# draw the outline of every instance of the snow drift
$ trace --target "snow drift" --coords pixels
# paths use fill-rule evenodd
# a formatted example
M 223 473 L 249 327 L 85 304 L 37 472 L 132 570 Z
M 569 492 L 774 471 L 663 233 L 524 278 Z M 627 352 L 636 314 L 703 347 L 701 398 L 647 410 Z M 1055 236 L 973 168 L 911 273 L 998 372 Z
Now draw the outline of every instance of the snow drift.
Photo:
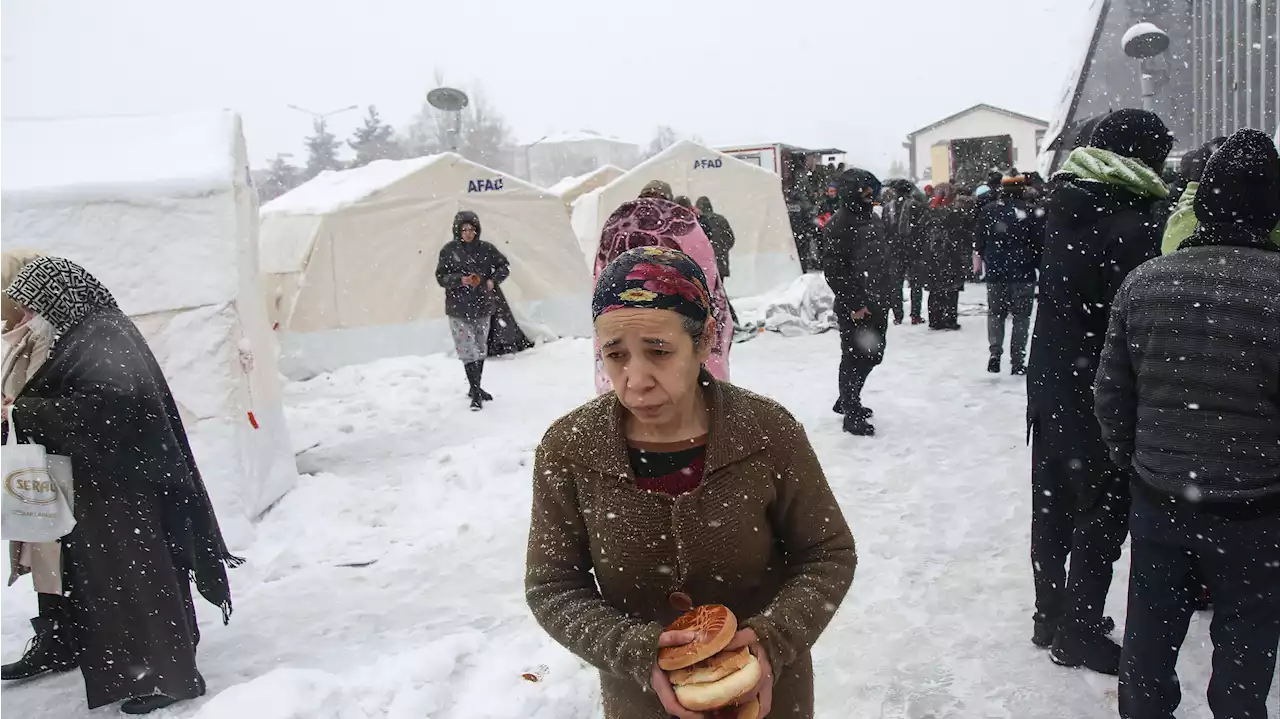
M 219 113 L 4 122 L 2 225 L 6 248 L 29 247 L 79 262 L 106 284 L 146 337 L 171 386 L 202 473 L 230 544 L 243 546 L 252 536 L 251 521 L 288 491 L 296 480 L 296 469 L 282 409 L 275 340 L 269 328 L 257 268 L 257 196 L 250 179 L 240 119 L 232 112 Z

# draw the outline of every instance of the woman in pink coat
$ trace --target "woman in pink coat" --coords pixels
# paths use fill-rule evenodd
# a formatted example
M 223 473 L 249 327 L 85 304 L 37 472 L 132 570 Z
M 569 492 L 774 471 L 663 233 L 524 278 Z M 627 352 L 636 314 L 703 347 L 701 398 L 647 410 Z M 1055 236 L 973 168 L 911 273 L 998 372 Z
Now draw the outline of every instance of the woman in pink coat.
M 594 266 L 594 278 L 615 258 L 635 247 L 658 246 L 679 250 L 694 260 L 702 269 L 707 279 L 713 302 L 713 317 L 717 326 L 717 340 L 705 367 L 720 381 L 729 381 L 729 354 L 732 344 L 733 326 L 728 307 L 728 298 L 718 271 L 713 248 L 692 211 L 668 200 L 651 197 L 642 197 L 619 207 L 610 217 L 604 226 Z M 597 393 L 604 394 L 613 389 L 604 369 L 598 344 L 595 349 L 596 368 L 595 379 Z

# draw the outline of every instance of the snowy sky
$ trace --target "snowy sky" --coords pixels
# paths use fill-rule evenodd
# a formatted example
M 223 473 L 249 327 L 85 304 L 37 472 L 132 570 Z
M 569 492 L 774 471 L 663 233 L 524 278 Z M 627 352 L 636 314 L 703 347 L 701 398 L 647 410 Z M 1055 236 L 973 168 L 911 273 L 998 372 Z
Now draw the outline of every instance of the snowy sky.
M 299 153 L 311 121 L 287 104 L 323 111 L 346 106 L 376 104 L 390 122 L 401 127 L 415 113 L 439 68 L 448 84 L 482 88 L 525 142 L 559 131 L 587 128 L 641 143 L 661 123 L 717 144 L 782 141 L 801 145 L 843 147 L 857 163 L 882 168 L 903 152 L 905 133 L 981 101 L 1048 119 L 1073 61 L 1089 0 L 822 0 L 743 3 L 738 0 L 538 0 L 367 0 L 124 0 L 5 0 L 0 11 L 4 117 L 124 114 L 227 107 L 241 111 L 255 166 L 280 151 Z M 341 136 L 359 123 L 361 113 L 352 112 L 331 121 Z

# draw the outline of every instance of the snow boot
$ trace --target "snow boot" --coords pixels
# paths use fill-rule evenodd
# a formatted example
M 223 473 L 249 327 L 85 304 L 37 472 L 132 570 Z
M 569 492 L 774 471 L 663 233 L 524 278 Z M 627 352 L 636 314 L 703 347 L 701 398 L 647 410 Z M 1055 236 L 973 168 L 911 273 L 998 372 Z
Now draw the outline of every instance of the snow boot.
M 469 362 L 463 364 L 469 384 L 469 388 L 468 395 L 470 399 L 470 407 L 472 411 L 478 411 L 483 409 L 483 403 L 484 399 L 483 392 L 480 388 L 480 362 Z
M 489 402 L 494 400 L 493 396 L 481 387 L 483 377 L 485 360 L 482 360 L 474 364 L 477 364 L 476 377 L 477 379 L 476 383 L 481 399 L 486 402 Z
M 987 367 L 987 372 L 994 374 L 1000 373 L 1001 369 L 1001 358 L 992 356 L 989 360 Z
M 1119 674 L 1121 659 L 1121 646 L 1099 631 L 1100 625 L 1079 630 L 1060 629 L 1054 639 L 1050 652 L 1050 657 L 1055 664 L 1067 667 L 1083 667 L 1101 674 L 1115 676 Z
M 23 655 L 18 661 L 0 667 L 0 678 L 6 681 L 31 678 L 49 672 L 65 672 L 77 667 L 79 654 L 70 623 L 69 601 L 61 595 L 38 593 L 40 615 L 30 621 L 35 633 Z
M 1033 634 L 1032 641 L 1035 646 L 1042 648 L 1049 648 L 1052 644 L 1060 624 L 1059 620 L 1047 618 L 1037 613 L 1033 618 Z M 1104 616 L 1097 626 L 1098 634 L 1109 635 L 1115 630 L 1116 624 L 1112 618 Z
M 846 415 L 843 424 L 843 431 L 852 435 L 870 437 L 875 435 L 875 427 L 864 418 L 848 415 Z
M 1011 368 L 1011 375 L 1016 376 L 1024 376 L 1028 373 L 1024 363 L 1014 363 Z
M 874 411 L 864 406 L 860 406 L 850 415 L 858 418 L 867 419 L 874 416 Z M 834 413 L 841 415 L 846 415 L 842 402 L 838 398 L 832 409 Z
M 128 699 L 122 703 L 120 709 L 123 714 L 134 715 L 145 715 L 171 706 L 181 700 L 162 694 L 156 694 Z
M 917 316 L 913 316 L 911 318 L 911 322 L 912 326 L 924 324 L 925 320 L 921 317 Z

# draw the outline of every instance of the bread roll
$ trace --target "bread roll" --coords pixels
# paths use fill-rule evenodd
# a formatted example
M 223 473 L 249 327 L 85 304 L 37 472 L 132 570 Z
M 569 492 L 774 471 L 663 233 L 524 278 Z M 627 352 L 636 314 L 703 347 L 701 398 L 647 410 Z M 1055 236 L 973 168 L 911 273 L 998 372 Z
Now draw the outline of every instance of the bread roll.
M 675 687 L 690 684 L 708 683 L 720 680 L 741 669 L 748 663 L 750 652 L 746 646 L 734 651 L 724 651 L 706 660 L 687 668 L 674 671 L 669 673 L 669 680 Z
M 761 676 L 761 668 L 757 659 L 748 653 L 748 662 L 743 668 L 724 678 L 714 682 L 679 686 L 675 687 L 676 698 L 682 706 L 692 711 L 706 711 L 724 707 L 741 698 L 755 688 Z
M 748 702 L 739 706 L 733 707 L 726 707 L 706 714 L 707 719 L 759 719 L 760 705 L 756 699 L 753 699 Z
M 691 630 L 697 633 L 696 639 L 688 644 L 660 649 L 658 656 L 658 666 L 665 671 L 673 671 L 686 668 L 703 661 L 719 653 L 729 644 L 737 630 L 736 616 L 727 607 L 720 605 L 704 605 L 684 614 L 667 627 L 667 631 L 680 631 Z

